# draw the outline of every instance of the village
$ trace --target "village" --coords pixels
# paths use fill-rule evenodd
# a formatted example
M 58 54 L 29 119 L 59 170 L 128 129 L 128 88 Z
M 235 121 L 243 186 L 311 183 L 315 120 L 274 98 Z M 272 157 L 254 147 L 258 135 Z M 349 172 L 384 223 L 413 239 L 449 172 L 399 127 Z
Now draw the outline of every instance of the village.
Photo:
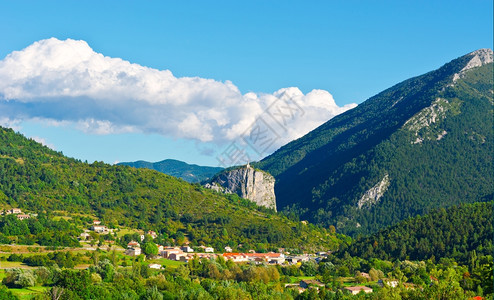
M 187 240 L 183 245 L 167 246 L 160 245 L 153 242 L 157 249 L 156 253 L 147 257 L 151 260 L 164 259 L 175 262 L 186 263 L 195 259 L 202 259 L 215 260 L 221 257 L 226 261 L 243 264 L 292 266 L 291 265 L 299 266 L 304 263 L 313 262 L 317 264 L 329 256 L 332 252 L 319 252 L 311 254 L 306 253 L 302 254 L 293 254 L 280 247 L 277 252 L 259 253 L 253 250 L 249 250 L 245 253 L 233 252 L 232 247 L 227 246 L 218 251 L 212 247 L 202 245 L 192 248 Z M 155 231 L 133 230 L 133 232 L 138 232 L 138 239 L 129 241 L 124 248 L 114 247 L 115 241 L 104 238 L 105 242 L 114 249 L 121 251 L 127 256 L 134 257 L 140 257 L 146 260 L 145 251 L 141 248 L 141 244 L 147 241 L 156 239 L 158 235 Z M 82 244 L 94 245 L 96 236 L 117 236 L 117 232 L 122 229 L 110 228 L 105 225 L 99 220 L 93 220 L 91 225 L 84 229 L 78 238 Z M 303 278 L 298 282 L 286 283 L 283 287 L 297 290 L 300 294 L 309 289 L 314 289 L 318 290 L 325 286 L 320 280 Z M 37 214 L 27 213 L 23 213 L 21 209 L 17 208 L 1 211 L 0 215 L 15 215 L 18 220 L 23 220 L 37 217 Z M 361 285 L 355 286 L 344 286 L 343 289 L 350 293 L 355 295 L 361 292 L 368 293 L 372 293 L 373 289 L 367 286 Z M 396 287 L 399 283 L 395 280 L 385 279 L 381 279 L 376 283 L 380 286 Z M 151 269 L 158 270 L 163 269 L 163 265 L 156 263 L 151 263 L 147 266 Z M 370 282 L 371 278 L 368 273 L 358 272 L 360 276 Z M 97 250 L 98 248 L 87 247 L 86 250 Z M 98 247 L 102 246 L 101 242 Z
M 158 251 L 158 256 L 169 260 L 185 262 L 195 258 L 215 259 L 219 256 L 237 263 L 251 262 L 259 264 L 263 263 L 272 264 L 296 264 L 313 260 L 318 263 L 329 254 L 326 252 L 318 252 L 314 254 L 290 255 L 283 248 L 279 249 L 277 254 L 273 252 L 267 253 L 257 253 L 253 250 L 249 250 L 248 253 L 234 253 L 232 248 L 228 246 L 224 247 L 223 251 L 219 252 L 211 247 L 202 245 L 198 247 L 200 251 L 196 251 L 186 243 L 184 246 L 178 246 L 168 247 L 156 244 Z M 157 237 L 157 233 L 153 231 L 148 231 L 139 235 L 141 241 L 131 241 L 127 243 L 127 247 L 124 252 L 127 256 L 137 256 L 142 254 L 141 244 L 147 235 L 154 239 Z M 114 230 L 102 225 L 100 220 L 94 220 L 91 228 L 80 235 L 81 240 L 90 238 L 89 231 L 104 235 L 109 234 L 114 232 Z
M 173 261 L 187 263 L 191 260 L 196 259 L 204 259 L 215 260 L 220 256 L 235 263 L 244 263 L 260 265 L 262 264 L 281 265 L 287 266 L 292 265 L 300 266 L 302 263 L 312 261 L 319 263 L 332 252 L 319 252 L 312 254 L 307 254 L 292 255 L 283 248 L 278 249 L 278 252 L 260 253 L 250 250 L 246 253 L 233 252 L 232 248 L 228 246 L 224 247 L 223 251 L 217 251 L 212 247 L 202 245 L 194 249 L 187 244 L 180 246 L 164 246 L 155 244 L 158 250 L 157 257 Z M 154 239 L 158 236 L 156 232 L 152 231 L 141 232 L 139 236 L 140 241 L 133 240 L 127 243 L 127 247 L 124 251 L 125 255 L 136 257 L 144 254 L 140 244 L 149 236 Z M 313 279 L 304 279 L 294 283 L 286 283 L 283 287 L 294 289 L 301 293 L 308 289 L 314 289 L 318 290 L 325 286 L 321 281 Z M 113 233 L 114 230 L 102 225 L 100 220 L 94 220 L 90 229 L 81 234 L 80 238 L 85 239 L 90 237 L 89 231 L 104 235 Z M 351 294 L 356 295 L 361 292 L 366 293 L 372 293 L 373 289 L 362 284 L 357 286 L 347 286 L 342 288 Z M 381 286 L 396 287 L 399 283 L 395 280 L 381 279 L 377 282 Z M 151 269 L 160 270 L 163 266 L 156 263 L 152 263 L 147 266 Z M 359 272 L 359 275 L 371 281 L 369 273 Z

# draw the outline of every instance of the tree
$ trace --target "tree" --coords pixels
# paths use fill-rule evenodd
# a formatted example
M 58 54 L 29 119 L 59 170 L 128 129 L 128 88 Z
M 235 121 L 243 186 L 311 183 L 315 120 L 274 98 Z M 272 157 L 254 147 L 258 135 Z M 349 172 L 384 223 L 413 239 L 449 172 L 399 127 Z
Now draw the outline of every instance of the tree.
M 10 269 L 6 270 L 6 275 L 2 282 L 4 284 L 7 286 L 14 287 L 20 287 L 22 288 L 34 286 L 36 283 L 36 275 L 30 270 L 24 270 L 17 268 L 13 268 L 15 269 Z
M 317 273 L 317 264 L 313 261 L 309 261 L 307 262 L 303 262 L 300 268 L 300 269 L 304 274 L 306 276 L 315 276 Z
M 142 248 L 143 253 L 148 257 L 157 255 L 158 253 L 158 247 L 152 242 L 148 242 L 144 244 Z

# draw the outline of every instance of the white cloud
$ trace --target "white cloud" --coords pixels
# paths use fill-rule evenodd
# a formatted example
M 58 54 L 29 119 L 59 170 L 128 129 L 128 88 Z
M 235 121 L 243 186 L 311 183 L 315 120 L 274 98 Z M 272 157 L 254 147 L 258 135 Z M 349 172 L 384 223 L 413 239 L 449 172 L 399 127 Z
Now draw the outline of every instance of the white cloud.
M 302 136 L 334 116 L 357 105 L 353 104 L 340 107 L 336 105 L 330 93 L 322 90 L 314 90 L 305 95 L 296 87 L 281 89 L 272 94 L 241 93 L 231 81 L 222 82 L 196 77 L 175 77 L 170 70 L 158 70 L 131 63 L 118 58 L 111 58 L 93 51 L 86 42 L 68 39 L 64 41 L 52 38 L 36 42 L 22 50 L 12 52 L 0 62 L 0 124 L 8 124 L 15 120 L 43 120 L 52 124 L 72 124 L 82 131 L 98 134 L 107 134 L 129 132 L 158 133 L 169 137 L 190 139 L 202 142 L 211 142 L 219 145 L 233 141 L 246 132 L 259 116 L 265 116 L 266 122 L 277 128 L 281 137 L 271 147 L 271 151 L 285 143 Z M 282 102 L 296 104 L 299 109 L 298 113 L 284 118 L 281 125 L 265 111 Z
M 44 138 L 36 136 L 30 138 L 37 142 L 43 145 L 52 149 L 52 150 L 56 150 L 55 146 L 53 144 L 46 142 L 48 141 Z
M 20 126 L 21 120 L 15 119 L 14 120 L 9 118 L 10 117 L 2 116 L 1 111 L 0 112 L 0 126 L 5 127 L 11 128 L 16 131 L 19 131 L 21 127 Z

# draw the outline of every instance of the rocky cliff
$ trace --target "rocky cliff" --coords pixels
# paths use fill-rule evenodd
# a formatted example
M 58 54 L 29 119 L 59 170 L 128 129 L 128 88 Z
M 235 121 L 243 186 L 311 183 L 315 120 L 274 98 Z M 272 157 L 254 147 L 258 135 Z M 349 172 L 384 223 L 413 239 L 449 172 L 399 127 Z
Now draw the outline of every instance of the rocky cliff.
M 275 179 L 267 172 L 255 169 L 249 165 L 246 165 L 236 169 L 223 171 L 214 177 L 211 182 L 206 184 L 205 187 L 221 192 L 228 193 L 235 193 L 241 197 L 252 201 L 262 206 L 276 210 L 276 202 L 274 190 Z

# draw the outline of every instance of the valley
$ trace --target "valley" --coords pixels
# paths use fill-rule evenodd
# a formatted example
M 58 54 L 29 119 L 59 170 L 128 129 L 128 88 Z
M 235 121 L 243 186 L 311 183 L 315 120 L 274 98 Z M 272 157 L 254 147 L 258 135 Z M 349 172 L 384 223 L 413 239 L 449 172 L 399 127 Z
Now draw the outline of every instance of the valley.
M 51 149 L 9 128 L 0 128 L 0 299 L 480 299 L 493 298 L 492 228 L 493 94 L 492 50 L 482 49 L 458 58 L 438 69 L 395 85 L 284 146 L 266 158 L 248 165 L 214 169 L 168 160 L 155 164 L 141 162 L 112 165 L 101 162 L 86 163 Z

